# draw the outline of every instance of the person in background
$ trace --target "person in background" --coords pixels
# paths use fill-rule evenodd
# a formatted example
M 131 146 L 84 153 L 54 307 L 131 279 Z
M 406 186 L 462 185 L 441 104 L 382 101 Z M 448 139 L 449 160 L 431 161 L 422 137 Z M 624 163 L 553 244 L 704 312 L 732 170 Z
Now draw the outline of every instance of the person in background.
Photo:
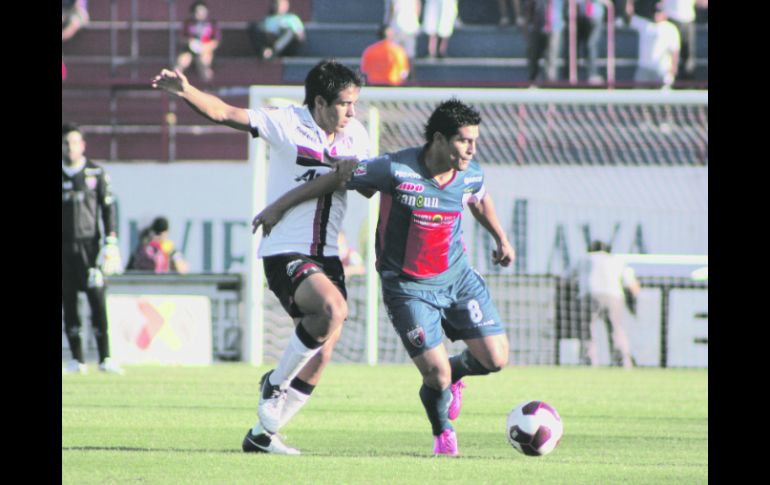
M 528 81 L 533 84 L 538 78 L 540 70 L 539 64 L 542 57 L 544 59 L 545 80 L 549 82 L 557 81 L 557 64 L 561 47 L 562 34 L 565 24 L 563 17 L 563 9 L 565 0 L 524 0 L 525 35 L 527 44 Z
M 189 12 L 191 17 L 185 20 L 182 32 L 184 42 L 176 63 L 176 69 L 183 73 L 194 61 L 199 76 L 205 82 L 211 82 L 213 78 L 212 66 L 215 51 L 219 45 L 221 34 L 216 21 L 210 19 L 208 6 L 204 1 L 198 0 L 191 4 Z
M 679 32 L 673 24 L 668 21 L 660 3 L 656 4 L 652 20 L 639 15 L 635 14 L 633 0 L 627 0 L 626 7 L 626 20 L 630 26 L 639 32 L 638 62 L 634 79 L 636 83 L 652 84 L 658 87 L 668 88 L 673 84 L 676 78 L 680 46 Z
M 508 26 L 511 22 L 511 16 L 509 12 L 512 10 L 516 25 L 520 27 L 524 27 L 524 19 L 521 12 L 520 0 L 512 0 L 512 7 L 509 9 L 511 0 L 497 0 L 498 6 L 499 20 L 498 25 L 502 27 Z
M 383 24 L 389 26 L 393 32 L 393 41 L 397 43 L 403 47 L 408 57 L 411 65 L 416 57 L 417 38 L 420 31 L 420 17 L 422 10 L 422 4 L 421 0 L 387 0 L 384 20 Z
M 88 5 L 87 0 L 62 0 L 62 43 L 66 42 L 73 38 L 81 29 L 89 23 Z M 67 76 L 67 67 L 62 59 L 62 81 L 66 80 Z
M 262 22 L 251 22 L 248 27 L 249 37 L 258 54 L 259 59 L 269 60 L 274 57 L 295 56 L 305 39 L 305 31 L 303 21 L 295 14 L 290 12 L 290 0 L 272 0 L 268 14 Z
M 665 14 L 668 20 L 677 28 L 680 38 L 680 54 L 678 67 L 676 77 L 683 80 L 695 80 L 696 60 L 696 7 L 706 9 L 708 8 L 708 0 L 662 0 L 662 10 Z
M 173 242 L 169 238 L 169 223 L 165 217 L 159 216 L 153 220 L 152 224 L 141 233 L 139 245 L 131 255 L 126 270 L 141 271 L 152 271 L 159 274 L 166 273 L 177 273 L 184 274 L 189 272 L 189 266 L 181 252 L 177 251 Z
M 616 354 L 615 361 L 619 361 L 624 368 L 629 369 L 633 367 L 629 340 L 623 322 L 626 299 L 624 289 L 628 290 L 634 297 L 638 296 L 641 288 L 632 268 L 628 267 L 621 259 L 610 253 L 611 249 L 608 244 L 598 240 L 591 243 L 587 255 L 579 261 L 574 272 L 578 279 L 578 292 L 585 315 L 589 322 L 590 336 L 584 343 L 584 353 L 591 366 L 599 366 L 596 337 L 600 322 L 605 323 L 611 336 L 611 344 Z
M 85 292 L 91 311 L 92 328 L 97 346 L 100 371 L 113 374 L 124 374 L 123 369 L 110 359 L 108 324 L 103 267 L 110 274 L 119 257 L 116 227 L 114 200 L 110 187 L 109 178 L 103 168 L 85 157 L 86 144 L 79 127 L 72 123 L 64 123 L 62 127 L 62 302 L 65 331 L 72 356 L 65 369 L 66 374 L 84 374 L 88 371 L 84 360 L 81 333 L 81 320 L 78 309 L 78 292 Z M 101 223 L 106 236 L 102 242 Z
M 433 58 L 437 57 L 442 58 L 446 57 L 448 48 L 449 40 L 453 33 L 458 15 L 458 7 L 457 0 L 426 0 L 423 22 L 423 27 L 424 31 L 428 36 L 428 57 Z
M 380 27 L 379 36 L 381 40 L 367 47 L 362 54 L 361 65 L 361 72 L 366 75 L 368 85 L 388 85 L 397 86 L 403 84 L 409 75 L 410 66 L 408 56 L 404 48 L 393 40 L 393 29 L 386 25 Z

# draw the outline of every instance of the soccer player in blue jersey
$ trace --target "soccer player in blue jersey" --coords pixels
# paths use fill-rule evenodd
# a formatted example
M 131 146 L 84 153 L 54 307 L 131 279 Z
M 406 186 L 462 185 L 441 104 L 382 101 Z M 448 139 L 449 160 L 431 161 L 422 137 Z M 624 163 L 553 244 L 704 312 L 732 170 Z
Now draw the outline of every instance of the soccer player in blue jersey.
M 425 129 L 426 144 L 381 156 L 359 164 L 345 185 L 349 189 L 373 189 L 382 193 L 376 239 L 377 269 L 381 276 L 383 299 L 393 326 L 424 379 L 419 394 L 431 425 L 434 438 L 434 455 L 458 455 L 457 437 L 450 422 L 459 416 L 463 377 L 500 371 L 508 362 L 508 342 L 498 313 L 483 278 L 470 265 L 462 242 L 461 217 L 465 206 L 493 237 L 496 243 L 492 256 L 494 263 L 508 267 L 516 256 L 498 220 L 491 196 L 487 193 L 481 168 L 473 158 L 479 137 L 480 113 L 455 98 L 440 104 L 433 112 Z M 267 235 L 285 210 L 302 201 L 334 190 L 346 178 L 338 172 L 326 175 L 286 193 L 254 218 L 253 229 L 262 226 Z M 461 353 L 450 357 L 443 343 L 442 329 L 452 341 L 462 339 L 468 347 Z

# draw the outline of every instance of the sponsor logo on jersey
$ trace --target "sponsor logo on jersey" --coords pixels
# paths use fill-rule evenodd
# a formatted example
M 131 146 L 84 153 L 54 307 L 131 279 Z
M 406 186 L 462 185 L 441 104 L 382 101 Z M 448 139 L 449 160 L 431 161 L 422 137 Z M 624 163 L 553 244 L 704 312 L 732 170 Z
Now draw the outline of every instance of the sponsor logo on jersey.
M 407 337 L 410 343 L 415 347 L 420 348 L 424 346 L 425 342 L 425 330 L 421 327 L 417 327 L 407 332 Z
M 395 190 L 399 190 L 409 192 L 415 192 L 420 193 L 424 191 L 424 185 L 410 182 L 403 182 L 397 186 Z
M 288 276 L 291 277 L 297 269 L 303 262 L 304 261 L 300 259 L 296 259 L 288 263 L 286 267 L 286 271 Z
M 354 171 L 354 176 L 362 176 L 367 174 L 367 167 L 365 163 L 361 163 L 357 165 L 355 170 Z
M 483 177 L 481 176 L 474 176 L 472 177 L 465 177 L 463 183 L 466 185 L 473 183 L 477 183 L 482 181 Z
M 410 178 L 421 179 L 422 177 L 418 174 L 414 172 L 408 171 L 404 171 L 396 170 L 394 175 L 398 178 Z
M 411 207 L 422 208 L 439 208 L 439 197 L 426 197 L 422 195 L 415 196 L 415 195 L 404 194 L 400 194 L 397 198 L 398 201 L 403 204 Z
M 97 179 L 95 176 L 89 175 L 90 176 L 86 176 L 85 180 L 86 184 L 91 190 L 95 190 L 97 186 Z
M 418 213 L 416 211 L 413 215 L 413 221 L 416 225 L 434 227 L 441 226 L 449 226 L 455 223 L 459 213 L 448 213 L 426 212 Z
M 102 173 L 102 169 L 100 168 L 85 168 L 84 172 L 86 176 L 91 176 L 98 175 Z

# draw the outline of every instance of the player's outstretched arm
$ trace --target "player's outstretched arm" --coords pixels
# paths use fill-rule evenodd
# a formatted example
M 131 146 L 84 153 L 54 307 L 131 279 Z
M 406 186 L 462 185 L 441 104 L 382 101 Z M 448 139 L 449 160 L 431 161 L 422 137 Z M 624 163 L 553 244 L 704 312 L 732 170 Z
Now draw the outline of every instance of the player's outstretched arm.
M 257 229 L 262 226 L 264 236 L 268 236 L 272 229 L 280 220 L 285 212 L 289 209 L 307 200 L 313 199 L 342 188 L 351 177 L 354 169 L 358 165 L 358 161 L 354 159 L 342 159 L 337 162 L 333 171 L 312 180 L 285 193 L 253 218 L 252 223 L 252 232 L 256 233 Z
M 163 69 L 160 74 L 154 77 L 151 84 L 153 88 L 160 89 L 180 97 L 193 109 L 200 114 L 215 123 L 222 124 L 243 131 L 250 131 L 248 114 L 245 109 L 232 106 L 215 96 L 201 91 L 190 84 L 185 76 L 178 70 Z
M 497 249 L 492 252 L 493 263 L 508 267 L 515 258 L 515 252 L 513 248 L 510 244 L 505 233 L 502 228 L 497 217 L 495 208 L 491 197 L 488 193 L 483 196 L 481 200 L 474 203 L 470 203 L 469 207 L 476 220 L 492 235 L 496 242 Z

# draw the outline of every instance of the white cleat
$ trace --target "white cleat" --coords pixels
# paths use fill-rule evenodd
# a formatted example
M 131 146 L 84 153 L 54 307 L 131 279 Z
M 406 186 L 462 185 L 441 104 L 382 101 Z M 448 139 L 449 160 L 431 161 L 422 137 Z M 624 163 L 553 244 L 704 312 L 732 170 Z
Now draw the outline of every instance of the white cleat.
M 102 372 L 114 374 L 119 375 L 124 375 L 125 371 L 119 366 L 109 358 L 107 358 L 99 364 L 99 370 Z
M 254 435 L 252 429 L 249 429 L 242 443 L 242 448 L 244 452 L 250 452 L 265 453 L 287 455 L 301 455 L 299 450 L 288 446 L 284 443 L 280 435 L 276 434 L 270 435 L 264 432 Z
M 67 364 L 64 370 L 64 373 L 69 374 L 87 374 L 87 368 L 86 364 L 80 362 L 72 358 Z
M 287 392 L 276 385 L 271 384 L 269 378 L 272 371 L 270 371 L 262 377 L 260 396 L 258 407 L 258 414 L 259 420 L 264 430 L 273 435 L 279 430 L 280 426 L 282 410 L 287 396 Z

